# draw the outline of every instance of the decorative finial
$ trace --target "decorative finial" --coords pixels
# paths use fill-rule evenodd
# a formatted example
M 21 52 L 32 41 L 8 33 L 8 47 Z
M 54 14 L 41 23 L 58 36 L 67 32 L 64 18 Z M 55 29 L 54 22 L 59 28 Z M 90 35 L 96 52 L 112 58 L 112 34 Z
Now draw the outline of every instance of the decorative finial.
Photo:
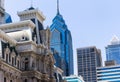
M 59 14 L 59 0 L 57 0 L 57 14 Z
M 33 0 L 31 0 L 31 7 L 33 7 Z

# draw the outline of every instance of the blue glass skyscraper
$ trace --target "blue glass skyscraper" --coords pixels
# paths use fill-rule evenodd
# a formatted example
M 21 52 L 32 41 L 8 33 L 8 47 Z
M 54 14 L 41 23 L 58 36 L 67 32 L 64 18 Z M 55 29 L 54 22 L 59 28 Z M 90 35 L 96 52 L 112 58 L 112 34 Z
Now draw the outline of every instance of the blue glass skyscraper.
M 72 41 L 71 32 L 68 30 L 67 25 L 66 25 L 62 15 L 59 13 L 59 5 L 57 4 L 57 13 L 54 19 L 53 18 L 53 22 L 51 26 L 50 25 L 51 34 L 52 32 L 51 41 L 51 48 L 54 48 L 59 54 L 62 59 L 64 59 L 65 62 L 64 65 L 63 64 L 60 68 L 64 71 L 64 75 L 69 75 L 73 74 L 73 56 Z M 60 2 L 56 2 L 58 3 Z
M 106 57 L 107 61 L 112 60 L 113 60 L 117 63 L 115 64 L 120 64 L 120 39 L 119 41 L 118 37 L 114 36 L 112 39 L 110 44 L 108 46 L 107 44 L 106 51 Z

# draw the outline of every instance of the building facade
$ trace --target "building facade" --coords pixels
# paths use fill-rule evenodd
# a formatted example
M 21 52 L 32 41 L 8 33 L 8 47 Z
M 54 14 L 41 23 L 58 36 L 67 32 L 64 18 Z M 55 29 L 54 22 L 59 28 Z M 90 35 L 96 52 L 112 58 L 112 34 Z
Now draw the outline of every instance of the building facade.
M 118 37 L 117 36 L 113 36 L 113 37 L 109 45 L 107 45 L 106 50 L 106 57 L 107 61 L 112 60 L 113 60 L 117 63 L 115 64 L 120 64 L 120 41 Z
M 112 66 L 98 67 L 97 70 L 97 76 L 98 82 L 120 82 L 120 65 L 114 65 Z
M 77 56 L 78 70 L 78 75 L 81 75 L 83 78 L 85 82 L 97 82 L 97 72 L 96 68 L 100 66 L 102 66 L 101 51 L 94 46 L 89 47 L 79 48 L 77 50 Z
M 68 82 L 85 82 L 81 76 L 70 75 L 72 76 L 64 77 L 64 79 Z
M 66 76 L 73 74 L 74 70 L 73 72 L 73 54 L 72 41 L 71 32 L 68 30 L 67 25 L 66 25 L 64 20 L 62 16 L 59 12 L 59 9 L 57 13 L 57 14 L 53 20 L 53 22 L 51 26 L 50 25 L 51 34 L 52 32 L 51 37 L 51 48 L 53 48 L 58 52 L 60 57 L 63 59 L 64 59 L 65 62 L 64 65 L 63 64 L 60 68 L 64 71 L 64 75 L 68 75 Z
M 43 24 L 43 20 L 44 22 L 45 18 L 41 11 L 37 10 L 39 9 L 33 9 L 35 8 L 31 7 L 30 8 L 21 12 L 18 12 L 18 16 L 20 17 L 20 22 L 5 24 L 1 24 L 0 27 L 0 82 L 55 82 L 54 73 L 55 69 L 54 67 L 54 63 L 55 63 L 53 55 L 50 48 L 50 34 L 51 36 L 50 30 L 49 28 L 45 29 L 44 30 Z M 0 0 L 0 1 L 4 1 L 5 0 Z

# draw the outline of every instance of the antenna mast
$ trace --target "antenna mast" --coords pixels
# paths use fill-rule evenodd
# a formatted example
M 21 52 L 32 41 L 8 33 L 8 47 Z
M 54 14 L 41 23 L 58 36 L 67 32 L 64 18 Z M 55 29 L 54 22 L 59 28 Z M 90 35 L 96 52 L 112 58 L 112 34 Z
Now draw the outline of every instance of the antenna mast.
M 33 7 L 33 0 L 31 0 L 31 7 Z
M 57 0 L 57 14 L 59 14 L 59 0 Z

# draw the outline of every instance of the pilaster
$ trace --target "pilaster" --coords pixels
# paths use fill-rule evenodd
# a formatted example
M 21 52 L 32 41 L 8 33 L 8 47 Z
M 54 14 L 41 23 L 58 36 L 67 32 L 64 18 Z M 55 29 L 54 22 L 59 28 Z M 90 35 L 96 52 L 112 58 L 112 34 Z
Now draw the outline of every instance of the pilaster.
M 4 75 L 3 71 L 0 70 L 0 82 L 4 82 Z
M 30 79 L 29 77 L 29 82 L 33 82 L 31 77 Z
M 37 82 L 36 78 L 33 78 L 33 82 Z

